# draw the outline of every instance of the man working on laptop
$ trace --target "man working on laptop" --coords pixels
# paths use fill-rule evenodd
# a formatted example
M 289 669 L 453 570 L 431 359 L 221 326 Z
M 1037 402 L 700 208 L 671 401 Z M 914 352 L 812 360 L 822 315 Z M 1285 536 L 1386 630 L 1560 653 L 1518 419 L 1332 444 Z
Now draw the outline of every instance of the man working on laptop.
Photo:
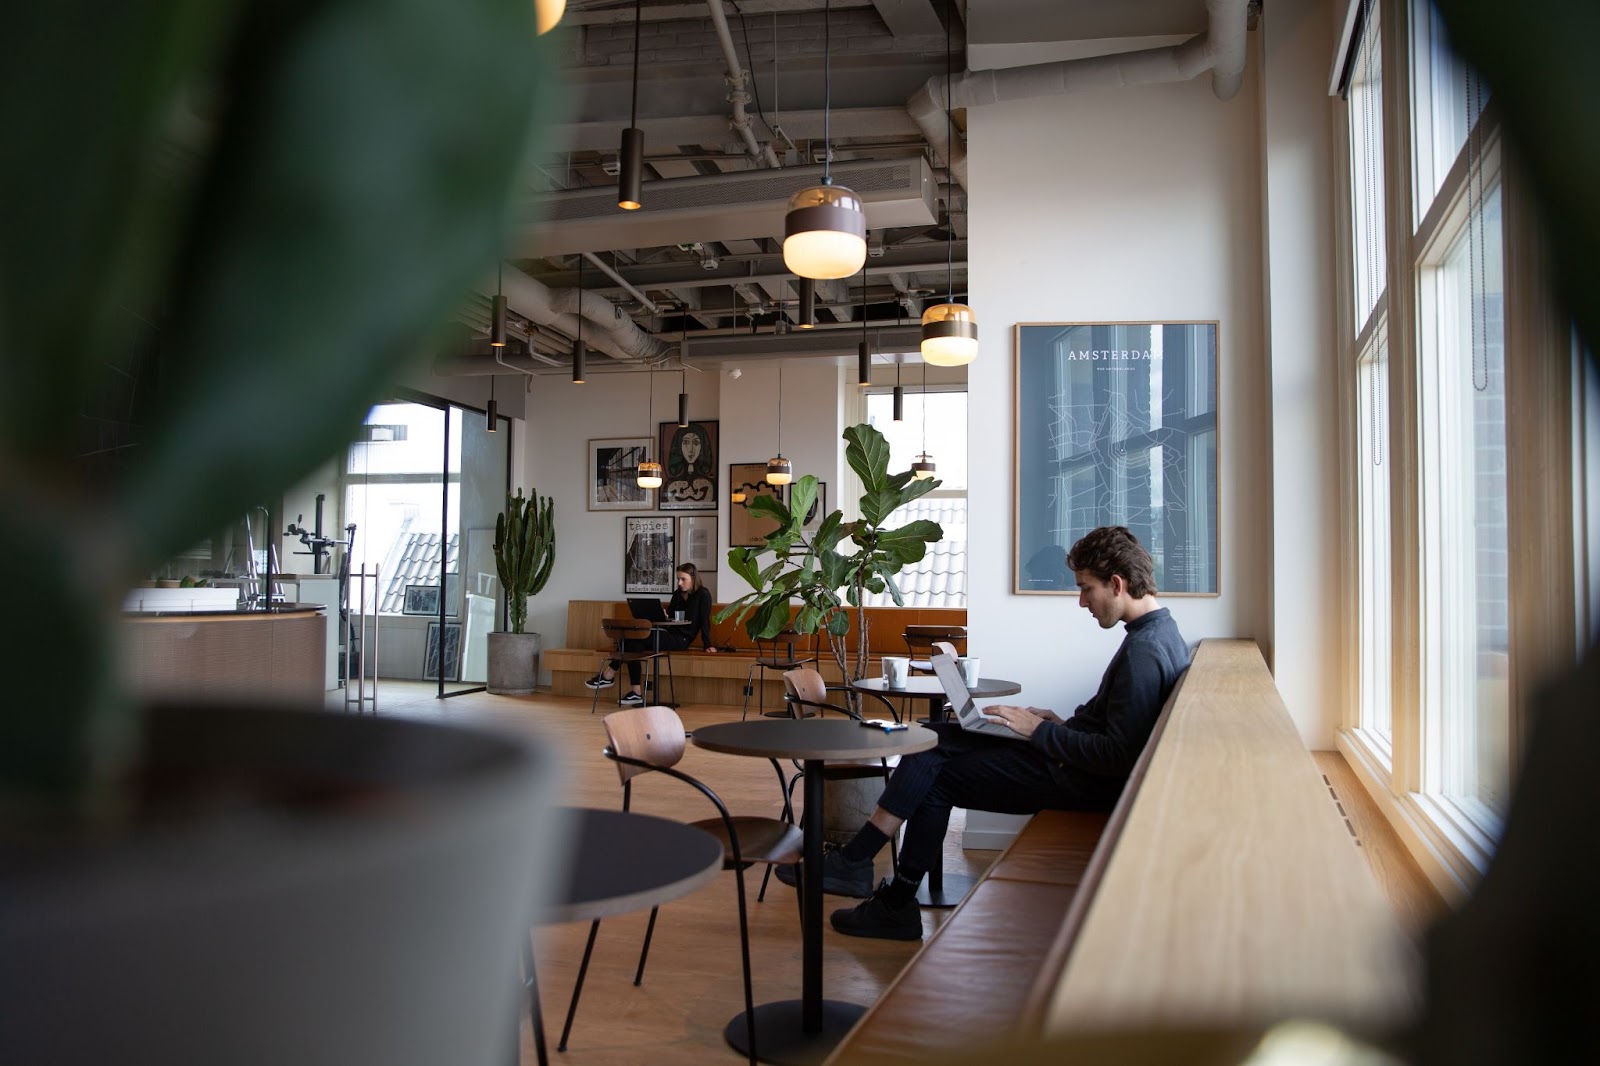
M 628 638 L 623 642 L 626 651 L 666 650 L 685 650 L 697 639 L 701 639 L 708 653 L 717 651 L 711 642 L 711 628 L 712 602 L 710 592 L 704 586 L 693 563 L 684 562 L 676 568 L 676 588 L 669 602 L 667 617 L 674 618 L 681 611 L 687 624 L 662 630 L 651 638 Z M 618 702 L 624 707 L 644 706 L 641 664 L 631 658 L 626 664 L 629 673 L 630 691 Z M 585 685 L 592 690 L 609 687 L 615 683 L 618 660 L 610 659 L 600 672 L 586 681 Z
M 1108 810 L 1115 804 L 1173 686 L 1189 662 L 1187 647 L 1168 611 L 1156 601 L 1151 556 L 1125 527 L 1100 527 L 1074 544 L 1065 557 L 1080 590 L 1079 602 L 1105 630 L 1123 622 L 1127 634 L 1104 674 L 1096 695 L 1064 721 L 1052 711 L 1031 707 L 989 706 L 982 713 L 1004 722 L 1012 734 L 1009 738 L 966 730 L 957 721 L 933 725 L 941 739 L 935 749 L 902 758 L 869 821 L 845 847 L 824 854 L 823 890 L 836 894 L 868 898 L 862 905 L 833 912 L 832 927 L 847 935 L 903 940 L 921 939 L 922 927 L 915 895 L 924 874 L 937 859 L 953 807 L 1029 815 L 1044 809 Z M 910 822 L 900 854 L 897 876 L 873 891 L 873 858 L 908 818 Z M 796 870 L 780 866 L 779 877 L 792 885 Z

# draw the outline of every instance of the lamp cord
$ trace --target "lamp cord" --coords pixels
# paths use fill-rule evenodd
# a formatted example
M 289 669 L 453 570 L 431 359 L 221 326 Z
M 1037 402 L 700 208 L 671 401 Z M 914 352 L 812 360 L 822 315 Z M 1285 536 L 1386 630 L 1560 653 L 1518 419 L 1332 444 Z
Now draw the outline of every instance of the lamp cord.
M 951 94 L 951 29 L 954 15 L 953 0 L 947 0 L 946 23 L 946 68 L 945 73 L 947 136 L 946 144 L 947 248 L 947 302 L 953 303 L 953 184 L 951 163 L 953 156 L 953 102 Z
M 779 367 L 779 377 L 777 401 L 778 429 L 778 446 L 777 453 L 778 457 L 782 458 L 782 379 L 783 373 L 782 364 L 780 360 Z
M 636 10 L 634 40 L 632 95 L 630 127 L 637 128 L 638 74 L 640 37 L 642 17 L 642 0 L 636 0 Z
M 822 184 L 827 185 L 832 184 L 831 171 L 831 0 L 825 0 L 824 107 L 824 174 Z
M 581 309 L 583 290 L 584 254 L 580 252 L 578 256 L 577 286 L 578 290 L 578 311 L 577 315 L 578 323 L 577 340 L 582 344 L 583 338 L 583 317 Z

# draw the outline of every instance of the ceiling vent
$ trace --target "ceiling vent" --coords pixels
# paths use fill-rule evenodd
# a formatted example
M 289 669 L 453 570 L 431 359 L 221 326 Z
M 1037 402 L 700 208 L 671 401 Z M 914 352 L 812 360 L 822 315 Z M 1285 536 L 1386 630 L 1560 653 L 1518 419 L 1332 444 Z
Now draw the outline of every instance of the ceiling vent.
M 627 249 L 704 242 L 783 237 L 785 215 L 791 194 L 820 183 L 823 167 L 809 166 L 660 180 L 646 183 L 643 209 L 625 213 L 618 210 L 611 186 L 561 191 L 535 198 L 530 214 L 543 220 L 526 228 L 513 254 L 522 257 L 560 255 L 600 249 Z M 838 162 L 831 167 L 835 182 L 853 190 L 861 197 L 869 228 L 924 226 L 936 222 L 934 180 L 925 158 Z

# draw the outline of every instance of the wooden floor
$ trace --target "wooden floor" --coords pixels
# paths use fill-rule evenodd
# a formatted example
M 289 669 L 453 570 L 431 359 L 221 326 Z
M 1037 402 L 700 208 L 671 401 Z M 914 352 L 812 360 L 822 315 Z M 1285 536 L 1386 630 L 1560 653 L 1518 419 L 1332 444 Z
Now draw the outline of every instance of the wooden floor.
M 566 1054 L 554 1052 L 589 926 L 587 922 L 543 929 L 539 942 L 538 976 L 552 1061 L 572 1065 L 650 1062 L 660 1064 L 744 1061 L 722 1041 L 722 1028 L 742 1007 L 734 878 L 727 872 L 696 893 L 662 908 L 642 986 L 631 985 L 649 912 L 609 919 L 603 922 Z M 437 701 L 433 685 L 383 681 L 379 690 L 379 713 L 457 722 L 484 721 L 517 729 L 535 729 L 567 751 L 568 795 L 574 805 L 617 808 L 622 795 L 614 765 L 603 758 L 605 693 L 599 714 L 589 715 L 589 700 L 550 696 L 503 697 L 477 693 Z M 753 902 L 762 876 L 758 868 L 747 874 L 755 1002 L 800 997 L 801 947 L 795 891 L 773 879 L 764 903 Z M 853 939 L 825 930 L 825 995 L 870 1005 L 921 945 Z M 733 813 L 778 815 L 781 807 L 776 778 L 768 762 L 707 752 L 690 746 L 681 767 L 716 790 Z M 688 821 L 716 815 L 700 794 L 677 781 L 649 774 L 635 783 L 634 809 Z M 960 850 L 960 811 L 946 840 L 946 869 L 979 874 L 998 853 Z M 737 717 L 727 706 L 687 706 L 679 710 L 687 729 Z M 521 1063 L 536 1062 L 526 1013 L 521 1021 Z M 924 910 L 925 935 L 950 912 Z M 889 875 L 888 851 L 879 856 L 879 876 Z M 825 911 L 853 902 L 829 895 Z
M 555 1050 L 589 925 L 581 923 L 543 929 L 539 941 L 539 980 L 552 1059 L 570 1066 L 648 1062 L 662 1064 L 743 1061 L 722 1041 L 722 1028 L 741 1008 L 734 875 L 722 874 L 704 889 L 662 909 L 642 986 L 632 985 L 647 913 L 608 919 L 602 926 L 567 1052 Z M 599 714 L 590 716 L 588 700 L 553 696 L 503 697 L 477 693 L 437 701 L 433 684 L 383 681 L 379 691 L 378 712 L 438 721 L 477 722 L 519 730 L 535 730 L 567 752 L 568 794 L 573 805 L 619 807 L 620 788 L 614 767 L 600 754 L 605 740 Z M 1379 882 L 1408 931 L 1419 932 L 1443 905 L 1337 753 L 1317 752 L 1316 761 Z M 756 1003 L 800 996 L 800 941 L 795 893 L 774 879 L 764 903 L 753 902 L 761 877 L 758 871 L 749 880 L 751 941 Z M 826 996 L 871 1004 L 921 945 L 845 938 L 828 929 L 824 936 Z M 777 815 L 781 807 L 775 777 L 767 762 L 710 753 L 690 747 L 681 766 L 718 792 L 734 813 Z M 688 821 L 714 814 L 701 796 L 674 780 L 646 777 L 635 785 L 635 809 Z M 946 842 L 945 868 L 977 875 L 998 853 L 960 850 L 960 810 Z M 686 706 L 679 711 L 688 729 L 734 717 L 726 706 Z M 536 1062 L 526 1013 L 521 1020 L 521 1063 Z M 924 910 L 924 932 L 929 935 L 950 912 Z M 887 853 L 879 855 L 878 876 L 889 874 Z M 825 910 L 850 902 L 827 896 Z

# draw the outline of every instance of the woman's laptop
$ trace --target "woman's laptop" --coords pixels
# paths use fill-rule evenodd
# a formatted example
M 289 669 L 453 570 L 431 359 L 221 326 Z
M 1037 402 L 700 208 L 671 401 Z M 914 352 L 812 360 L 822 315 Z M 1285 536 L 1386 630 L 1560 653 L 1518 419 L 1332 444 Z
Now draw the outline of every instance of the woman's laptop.
M 930 662 L 959 723 L 964 730 L 1014 740 L 1027 740 L 997 719 L 985 716 L 976 706 L 962 678 L 955 660 L 949 656 L 941 653 L 932 655 Z
M 631 598 L 627 600 L 630 612 L 634 619 L 657 623 L 667 621 L 661 601 L 655 598 Z

